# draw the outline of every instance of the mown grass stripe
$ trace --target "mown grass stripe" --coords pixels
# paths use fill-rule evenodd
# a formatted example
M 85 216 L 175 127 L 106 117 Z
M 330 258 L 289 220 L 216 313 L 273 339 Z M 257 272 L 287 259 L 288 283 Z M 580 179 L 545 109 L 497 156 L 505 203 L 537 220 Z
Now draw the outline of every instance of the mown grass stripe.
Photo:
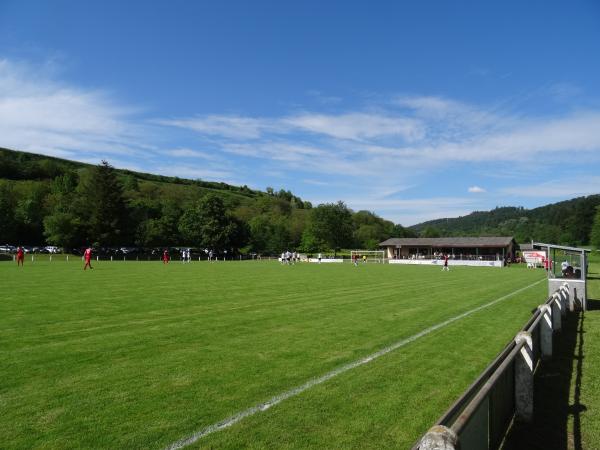
M 296 396 L 313 387 L 360 366 L 367 364 L 376 359 L 415 341 L 420 338 L 491 306 L 539 284 L 547 278 L 543 278 L 531 284 L 453 317 L 425 329 L 420 332 L 408 337 L 356 361 L 343 365 L 319 377 L 310 380 L 303 384 L 275 396 L 264 402 L 237 413 L 221 421 L 206 427 L 185 438 L 177 441 L 168 446 L 164 450 L 178 450 L 194 443 L 206 436 L 229 427 L 239 422 L 245 418 L 266 410 L 289 398 Z

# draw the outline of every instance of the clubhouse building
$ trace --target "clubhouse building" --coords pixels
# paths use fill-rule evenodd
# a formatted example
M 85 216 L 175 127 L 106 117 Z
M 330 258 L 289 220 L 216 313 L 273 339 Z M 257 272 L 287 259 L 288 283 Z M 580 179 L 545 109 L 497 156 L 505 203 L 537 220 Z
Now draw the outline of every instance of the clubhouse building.
M 378 244 L 385 252 L 385 257 L 389 259 L 391 263 L 431 263 L 443 259 L 443 255 L 448 255 L 450 263 L 455 261 L 457 265 L 499 265 L 489 263 L 494 262 L 502 264 L 505 259 L 514 257 L 515 253 L 518 248 L 516 241 L 511 237 L 457 237 L 435 238 L 391 238 Z

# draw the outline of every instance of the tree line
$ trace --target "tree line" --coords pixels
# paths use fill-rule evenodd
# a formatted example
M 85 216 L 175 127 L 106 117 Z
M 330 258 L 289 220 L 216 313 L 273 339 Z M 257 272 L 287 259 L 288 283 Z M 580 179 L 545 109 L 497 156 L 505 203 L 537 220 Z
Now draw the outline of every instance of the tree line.
M 577 246 L 590 244 L 594 242 L 594 236 L 599 236 L 596 245 L 600 245 L 600 220 L 597 213 L 597 209 L 600 205 L 600 195 L 590 195 L 556 203 L 532 209 L 526 209 L 522 207 L 498 207 L 490 211 L 478 211 L 459 218 L 441 219 L 430 221 L 411 227 L 412 230 L 422 236 L 430 237 L 451 236 L 514 236 L 517 242 L 526 242 L 535 241 Z M 593 228 L 598 230 L 595 235 L 591 232 Z
M 393 236 L 414 236 L 410 231 L 367 211 L 354 212 L 342 202 L 323 204 L 314 207 L 288 191 L 268 188 L 265 193 L 249 190 L 218 190 L 214 186 L 139 177 L 133 172 L 119 171 L 104 161 L 98 166 L 86 166 L 46 164 L 50 171 L 34 169 L 39 179 L 25 179 L 21 176 L 0 181 L 0 218 L 0 238 L 3 242 L 30 245 L 51 244 L 70 250 L 89 245 L 100 247 L 135 246 L 149 248 L 175 246 L 186 246 L 232 252 L 275 254 L 287 249 L 308 252 L 334 251 L 344 248 L 375 249 L 381 241 Z
M 353 212 L 342 202 L 314 206 L 287 190 L 267 187 L 265 192 L 251 189 L 246 186 L 232 186 L 225 183 L 186 179 L 114 169 L 107 162 L 96 166 L 51 157 L 0 149 L 0 243 L 32 245 L 50 244 L 70 249 L 92 244 L 99 246 L 131 246 L 146 247 L 185 246 L 267 254 L 276 254 L 286 249 L 306 252 L 333 251 L 342 248 L 376 249 L 378 243 L 390 237 L 502 236 L 514 236 L 517 242 L 540 241 L 571 245 L 600 245 L 600 195 L 591 195 L 531 209 L 519 207 L 498 207 L 490 211 L 478 211 L 463 217 L 429 221 L 407 228 L 383 219 L 368 211 Z

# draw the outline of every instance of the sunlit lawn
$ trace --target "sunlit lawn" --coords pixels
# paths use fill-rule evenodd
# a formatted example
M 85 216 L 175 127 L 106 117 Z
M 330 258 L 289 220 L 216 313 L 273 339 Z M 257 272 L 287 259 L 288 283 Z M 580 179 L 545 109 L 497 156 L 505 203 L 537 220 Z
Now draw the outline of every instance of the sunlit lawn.
M 161 448 L 245 409 L 436 324 L 542 279 L 541 270 L 454 267 L 446 274 L 435 267 L 368 264 L 356 268 L 351 265 L 300 264 L 290 267 L 271 262 L 172 263 L 166 267 L 157 262 L 98 262 L 93 271 L 83 271 L 80 260 L 27 263 L 21 270 L 10 262 L 0 263 L 0 357 L 2 361 L 0 383 L 0 448 Z M 545 301 L 547 285 L 540 284 L 436 331 L 363 366 L 347 372 L 226 429 L 201 438 L 193 447 L 234 448 L 404 448 L 410 446 L 489 362 L 527 320 L 533 307 Z

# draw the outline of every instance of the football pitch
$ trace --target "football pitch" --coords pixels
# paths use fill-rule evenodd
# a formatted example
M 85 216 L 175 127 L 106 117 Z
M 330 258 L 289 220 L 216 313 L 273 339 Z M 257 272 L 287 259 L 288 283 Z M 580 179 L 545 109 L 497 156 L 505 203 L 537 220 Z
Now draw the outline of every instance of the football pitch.
M 0 359 L 0 412 L 1 448 L 137 448 L 160 449 L 189 444 L 186 448 L 408 448 L 440 415 L 529 319 L 532 309 L 546 300 L 547 288 L 542 270 L 454 267 L 446 274 L 439 267 L 335 264 L 282 266 L 275 262 L 173 262 L 166 266 L 156 262 L 96 262 L 93 270 L 84 272 L 80 261 L 27 262 L 23 269 L 10 262 L 0 263 Z

